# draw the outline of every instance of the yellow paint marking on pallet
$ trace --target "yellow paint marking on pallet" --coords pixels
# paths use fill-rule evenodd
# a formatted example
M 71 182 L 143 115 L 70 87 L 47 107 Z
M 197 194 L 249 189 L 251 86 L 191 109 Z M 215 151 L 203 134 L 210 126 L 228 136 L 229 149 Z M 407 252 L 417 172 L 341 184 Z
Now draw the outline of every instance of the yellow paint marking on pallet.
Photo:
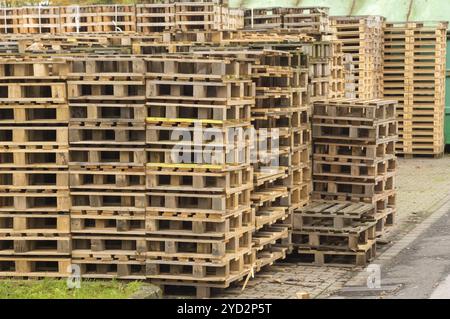
M 154 117 L 147 117 L 145 122 L 160 122 L 181 123 L 194 123 L 198 122 L 202 124 L 224 124 L 224 121 L 220 120 L 204 119 L 196 119 L 174 118 Z

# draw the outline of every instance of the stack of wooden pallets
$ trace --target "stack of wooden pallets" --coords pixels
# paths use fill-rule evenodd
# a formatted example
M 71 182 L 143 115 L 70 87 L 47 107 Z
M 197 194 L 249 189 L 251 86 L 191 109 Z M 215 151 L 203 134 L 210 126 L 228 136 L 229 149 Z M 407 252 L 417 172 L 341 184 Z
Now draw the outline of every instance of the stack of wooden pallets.
M 253 78 L 256 85 L 256 104 L 252 112 L 252 123 L 255 127 L 258 147 L 257 158 L 254 164 L 255 172 L 255 190 L 251 196 L 256 213 L 256 230 L 253 239 L 257 253 L 258 269 L 275 261 L 284 258 L 286 253 L 292 252 L 292 216 L 294 211 L 304 206 L 309 201 L 310 185 L 310 133 L 309 118 L 310 114 L 309 97 L 307 93 L 308 83 L 308 70 L 304 54 L 297 44 L 296 48 L 289 48 L 284 51 L 277 50 L 269 51 L 262 51 L 254 67 Z
M 70 111 L 69 136 L 70 150 L 70 192 L 72 204 L 70 209 L 72 240 L 72 262 L 80 266 L 82 278 L 112 278 L 145 279 L 145 271 L 146 242 L 145 235 L 145 209 L 146 205 L 145 184 L 145 67 L 143 59 L 135 56 L 78 56 L 70 59 L 70 72 L 68 76 L 68 95 Z
M 250 128 L 250 111 L 255 102 L 254 86 L 251 80 L 251 64 L 247 61 L 229 57 L 206 57 L 191 55 L 173 55 L 153 56 L 146 59 L 147 97 L 148 116 L 147 121 L 147 186 L 148 196 L 146 237 L 148 242 L 147 263 L 147 278 L 164 286 L 194 286 L 199 297 L 209 296 L 211 288 L 224 288 L 246 276 L 255 263 L 252 241 L 252 233 L 254 229 L 254 212 L 251 207 L 250 195 L 253 188 L 253 175 L 250 163 L 250 144 L 248 132 Z
M 329 8 L 325 7 L 269 7 L 265 8 L 256 8 L 246 9 L 244 15 L 244 25 L 245 29 L 261 30 L 272 29 L 283 29 L 294 30 L 306 34 L 316 36 L 318 40 L 325 40 L 324 35 L 330 35 L 331 31 L 329 15 Z
M 137 35 L 112 33 L 98 34 L 84 34 L 83 33 L 70 35 L 38 34 L 29 35 L 19 34 L 10 34 L 2 36 L 0 44 L 0 53 L 5 54 L 29 54 L 62 55 L 110 54 L 131 54 L 133 43 L 138 41 L 141 38 Z M 162 35 L 156 34 L 152 34 L 144 37 L 149 41 L 162 41 Z
M 399 103 L 397 111 L 399 126 L 399 141 L 396 148 L 398 154 L 409 156 L 422 155 L 441 156 L 444 150 L 443 124 L 444 120 L 445 96 L 445 68 L 447 23 L 420 23 L 411 22 L 407 23 L 386 23 L 384 34 L 384 60 L 383 83 L 383 94 L 385 98 L 397 99 Z
M 342 42 L 342 50 L 344 54 L 351 54 L 355 67 L 355 86 L 357 98 L 366 99 L 380 98 L 382 95 L 383 55 L 383 24 L 384 18 L 380 16 L 354 16 L 350 17 L 346 16 L 332 16 L 331 21 L 333 32 L 337 39 Z
M 395 179 L 396 167 L 395 144 L 397 137 L 397 122 L 395 116 L 395 102 L 383 100 L 331 99 L 314 103 L 312 127 L 313 131 L 313 200 L 318 202 L 296 214 L 294 225 L 295 244 L 299 247 L 298 252 L 303 261 L 316 264 L 337 264 L 365 265 L 375 254 L 375 237 L 383 234 L 388 226 L 393 224 L 395 211 Z M 358 202 L 365 203 L 360 205 L 349 205 Z M 342 202 L 335 205 L 335 201 Z
M 178 32 L 201 31 L 226 30 L 234 30 L 243 28 L 244 22 L 244 14 L 243 10 L 229 8 L 226 1 L 216 0 L 183 0 L 175 1 L 168 0 L 164 1 L 153 1 L 150 3 L 140 4 L 136 5 L 137 32 L 161 32 L 165 31 Z
M 70 263 L 70 242 L 68 160 L 68 111 L 65 79 L 67 75 L 67 65 L 65 59 L 46 57 L 27 57 L 12 56 L 0 58 L 0 276 L 24 276 L 29 277 L 64 276 Z
M 311 204 L 304 208 L 301 212 L 294 215 L 294 224 L 293 239 L 298 251 L 299 262 L 303 264 L 312 264 L 320 266 L 326 265 L 339 266 L 364 266 L 376 256 L 376 221 L 374 221 L 375 209 L 373 204 L 363 203 L 332 201 L 313 201 Z
M 18 34 L 22 32 L 23 21 L 22 12 L 22 8 L 16 7 L 2 7 L 0 10 L 0 34 L 8 34 L 6 33 Z
M 48 33 L 55 34 L 61 32 L 60 27 L 61 27 L 60 20 L 60 7 L 50 6 L 38 6 L 36 7 L 24 7 L 22 10 L 22 18 L 21 33 L 35 34 L 38 33 Z
M 314 104 L 313 119 L 313 174 L 314 182 L 313 199 L 340 200 L 361 201 L 375 205 L 377 216 L 377 230 L 381 235 L 385 224 L 392 224 L 395 210 L 395 185 L 396 161 L 394 145 L 397 138 L 397 122 L 395 116 L 396 102 L 384 100 L 332 99 L 328 101 L 321 101 Z
M 310 35 L 314 35 L 321 40 L 325 40 L 324 36 L 331 34 L 332 30 L 331 29 L 329 15 L 329 7 L 292 7 L 290 8 L 285 8 L 283 15 L 283 24 L 284 28 L 297 30 L 303 33 Z
M 229 8 L 227 0 L 152 0 L 142 4 L 114 4 L 92 5 L 48 6 L 33 6 L 9 8 L 0 8 L 0 34 L 49 34 L 72 33 L 105 33 L 109 32 L 130 33 L 134 32 L 147 33 L 168 31 L 173 32 L 228 30 L 235 30 L 244 28 L 244 11 L 237 8 Z
M 136 31 L 136 20 L 135 5 L 92 5 L 86 6 L 74 5 L 72 6 L 60 7 L 60 14 L 61 32 L 65 33 L 78 32 L 131 32 Z

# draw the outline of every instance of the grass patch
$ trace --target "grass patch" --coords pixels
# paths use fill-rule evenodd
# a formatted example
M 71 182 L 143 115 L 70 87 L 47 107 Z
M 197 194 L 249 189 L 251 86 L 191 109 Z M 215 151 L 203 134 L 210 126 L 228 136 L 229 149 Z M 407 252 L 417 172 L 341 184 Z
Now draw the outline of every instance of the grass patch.
M 66 280 L 54 279 L 30 280 L 7 280 L 0 280 L 0 299 L 121 299 L 128 298 L 141 288 L 142 282 L 135 281 L 131 282 L 119 281 L 82 280 L 80 289 L 68 289 Z

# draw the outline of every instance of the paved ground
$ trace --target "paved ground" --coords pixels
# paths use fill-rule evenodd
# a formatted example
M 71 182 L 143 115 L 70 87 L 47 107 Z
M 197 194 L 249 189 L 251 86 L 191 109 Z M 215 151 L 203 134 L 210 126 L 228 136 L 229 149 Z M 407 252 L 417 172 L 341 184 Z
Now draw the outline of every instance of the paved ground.
M 450 213 L 444 204 L 450 201 L 450 155 L 440 159 L 399 159 L 397 215 L 396 224 L 386 237 L 386 244 L 380 248 L 381 255 L 374 263 L 381 266 L 381 289 L 367 289 L 367 273 L 361 269 L 355 269 L 328 267 L 299 266 L 293 261 L 279 263 L 256 275 L 255 279 L 249 283 L 243 292 L 240 287 L 226 290 L 220 297 L 225 298 L 296 298 L 297 292 L 308 292 L 312 298 L 343 298 L 348 297 L 371 298 L 383 296 L 387 298 L 418 297 L 423 298 L 433 294 L 437 297 L 447 294 L 450 281 L 447 277 L 450 272 L 450 232 Z

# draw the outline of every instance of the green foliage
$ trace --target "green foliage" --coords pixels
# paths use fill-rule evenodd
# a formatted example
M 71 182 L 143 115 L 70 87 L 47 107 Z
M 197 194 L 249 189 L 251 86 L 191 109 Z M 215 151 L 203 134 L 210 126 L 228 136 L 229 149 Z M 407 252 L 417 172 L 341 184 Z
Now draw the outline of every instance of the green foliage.
M 77 289 L 67 289 L 66 280 L 53 279 L 33 280 L 14 280 L 0 280 L 0 299 L 123 299 L 128 298 L 140 289 L 142 283 L 137 281 L 129 282 L 116 281 L 84 280 L 81 283 L 81 288 Z

